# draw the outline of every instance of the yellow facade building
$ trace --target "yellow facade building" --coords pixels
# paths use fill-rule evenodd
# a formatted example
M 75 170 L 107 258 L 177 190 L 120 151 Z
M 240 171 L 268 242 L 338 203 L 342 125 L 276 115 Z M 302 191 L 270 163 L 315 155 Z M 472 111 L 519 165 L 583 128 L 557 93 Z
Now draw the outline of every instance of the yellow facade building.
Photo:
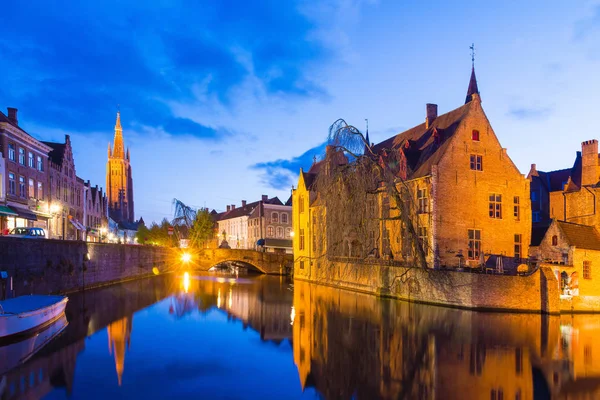
M 424 245 L 428 266 L 434 267 L 480 266 L 488 255 L 501 255 L 514 259 L 526 258 L 531 232 L 531 214 L 529 181 L 520 172 L 501 145 L 482 107 L 474 70 L 472 70 L 466 102 L 463 106 L 441 115 L 437 114 L 437 104 L 427 104 L 425 122 L 373 146 L 373 151 L 377 154 L 396 152 L 401 163 L 402 178 L 410 190 L 418 217 L 417 227 L 419 239 Z M 319 170 L 316 165 L 307 172 L 301 171 L 297 188 L 293 193 L 295 275 L 308 277 L 315 274 L 310 269 L 321 254 L 317 247 L 325 233 L 323 229 L 317 229 L 317 218 L 327 212 L 319 204 L 313 185 Z M 374 235 L 377 241 L 372 252 L 378 258 L 414 262 L 410 248 L 403 243 L 403 236 L 398 222 L 384 221 L 398 207 L 383 194 L 379 197 L 375 220 L 382 221 Z

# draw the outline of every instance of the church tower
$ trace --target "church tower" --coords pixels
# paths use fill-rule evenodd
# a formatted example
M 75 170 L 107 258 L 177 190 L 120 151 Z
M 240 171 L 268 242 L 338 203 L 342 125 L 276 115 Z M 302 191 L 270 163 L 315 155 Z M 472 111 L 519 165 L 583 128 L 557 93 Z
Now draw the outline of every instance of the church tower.
M 114 220 L 118 222 L 125 222 L 134 223 L 133 185 L 129 148 L 125 151 L 120 118 L 120 112 L 117 112 L 113 148 L 109 142 L 108 149 L 108 158 L 106 176 L 107 181 L 106 185 L 109 204 L 109 216 Z

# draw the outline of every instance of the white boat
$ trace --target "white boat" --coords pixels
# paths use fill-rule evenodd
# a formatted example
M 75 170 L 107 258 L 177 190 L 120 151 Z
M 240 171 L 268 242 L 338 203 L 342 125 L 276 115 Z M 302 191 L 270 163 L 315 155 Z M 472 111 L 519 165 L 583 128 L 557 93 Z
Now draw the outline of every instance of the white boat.
M 50 324 L 63 315 L 68 299 L 66 296 L 29 295 L 31 296 L 22 296 L 4 301 L 0 301 L 0 340 L 10 336 L 26 334 L 42 328 Z
M 37 331 L 31 335 L 25 335 L 18 341 L 14 341 L 5 345 L 0 345 L 0 376 L 25 362 L 56 337 L 65 329 L 68 324 L 65 314 L 63 313 L 52 323 L 45 328 Z

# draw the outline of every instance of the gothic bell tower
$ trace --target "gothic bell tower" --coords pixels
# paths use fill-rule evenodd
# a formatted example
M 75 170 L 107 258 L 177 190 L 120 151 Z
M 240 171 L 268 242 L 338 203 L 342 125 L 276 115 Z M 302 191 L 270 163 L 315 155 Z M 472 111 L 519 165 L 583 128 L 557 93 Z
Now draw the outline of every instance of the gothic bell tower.
M 109 216 L 114 220 L 118 222 L 134 222 L 133 186 L 130 159 L 129 148 L 125 152 L 120 116 L 120 112 L 117 112 L 113 146 L 111 150 L 110 142 L 108 146 L 108 156 L 106 178 L 107 195 L 109 204 Z

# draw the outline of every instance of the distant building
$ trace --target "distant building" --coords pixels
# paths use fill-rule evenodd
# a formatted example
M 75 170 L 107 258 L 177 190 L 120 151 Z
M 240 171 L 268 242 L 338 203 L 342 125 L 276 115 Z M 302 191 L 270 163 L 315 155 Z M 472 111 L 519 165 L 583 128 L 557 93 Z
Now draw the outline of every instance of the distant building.
M 48 221 L 52 216 L 49 209 L 47 190 L 48 175 L 47 171 L 48 155 L 52 148 L 31 136 L 18 125 L 17 108 L 8 108 L 8 116 L 0 112 L 0 151 L 3 155 L 5 163 L 2 175 L 1 190 L 5 195 L 0 204 L 0 233 L 5 233 L 15 227 L 23 227 L 27 226 L 48 229 Z
M 135 222 L 134 215 L 134 205 L 133 190 L 132 169 L 130 163 L 130 154 L 129 149 L 125 151 L 120 118 L 120 112 L 117 113 L 113 149 L 109 143 L 108 150 L 108 156 L 106 180 L 106 188 L 109 205 L 108 206 L 109 214 L 112 219 L 119 222 L 126 222 L 131 223 Z
M 84 222 L 84 183 L 82 179 L 77 177 L 70 136 L 65 134 L 65 143 L 47 142 L 42 142 L 52 149 L 49 154 L 48 161 L 49 168 L 48 194 L 53 214 L 52 221 L 49 225 L 49 237 L 58 239 L 71 240 L 85 240 L 86 230 Z
M 102 189 L 97 186 L 91 187 L 89 180 L 85 184 L 85 218 L 84 218 L 88 233 L 87 237 L 88 241 L 98 242 L 102 240 L 106 234 L 108 226 L 107 213 L 107 198 Z
M 219 239 L 219 245 L 224 238 L 232 249 L 258 249 L 270 252 L 292 252 L 291 231 L 292 233 L 291 206 L 283 204 L 278 197 L 269 198 L 265 194 L 259 201 L 248 203 L 243 199 L 241 206 L 237 208 L 235 204 L 227 205 L 226 211 L 215 216 L 218 226 L 217 234 Z

